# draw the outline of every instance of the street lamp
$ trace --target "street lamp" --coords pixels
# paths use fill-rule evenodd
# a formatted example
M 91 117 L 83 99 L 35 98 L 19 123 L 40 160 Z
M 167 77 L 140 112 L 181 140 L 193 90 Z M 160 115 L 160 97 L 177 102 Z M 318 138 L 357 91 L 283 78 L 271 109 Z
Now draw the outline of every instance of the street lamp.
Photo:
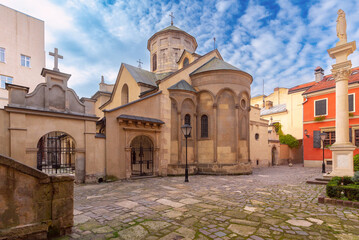
M 322 173 L 323 173 L 327 172 L 325 170 L 324 153 L 324 147 L 325 149 L 324 142 L 325 138 L 326 140 L 326 135 L 327 135 L 326 133 L 322 133 L 321 132 L 320 137 L 322 141 L 323 147 L 323 158 L 322 169 Z
M 185 182 L 189 182 L 188 177 L 188 172 L 187 155 L 187 139 L 190 135 L 192 127 L 188 124 L 187 123 L 185 124 L 181 127 L 181 130 L 186 140 L 186 158 L 185 175 Z

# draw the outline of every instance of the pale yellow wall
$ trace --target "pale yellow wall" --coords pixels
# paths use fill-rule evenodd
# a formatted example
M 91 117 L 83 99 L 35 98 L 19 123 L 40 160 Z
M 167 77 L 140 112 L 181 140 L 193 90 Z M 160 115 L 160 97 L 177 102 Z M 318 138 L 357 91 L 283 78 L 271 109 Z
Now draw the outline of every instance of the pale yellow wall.
M 289 134 L 293 135 L 296 139 L 302 139 L 303 135 L 303 98 L 302 93 L 305 91 L 295 92 L 297 93 L 288 94 L 288 89 L 284 88 L 279 88 L 279 90 L 275 90 L 273 93 L 266 97 L 265 96 L 265 101 L 272 101 L 274 106 L 281 104 L 286 104 L 287 112 L 279 113 L 268 115 L 260 116 L 264 119 L 269 120 L 273 119 L 273 122 L 280 122 L 282 125 L 282 129 L 285 134 Z M 263 100 L 261 96 L 260 97 L 252 98 L 250 103 L 253 105 L 258 104 L 261 109 Z
M 252 107 L 251 106 L 250 117 L 250 156 L 252 167 L 266 167 L 270 166 L 271 158 L 270 151 L 268 143 L 268 121 L 260 118 L 260 108 Z M 255 139 L 255 134 L 259 134 L 258 140 Z M 258 159 L 258 165 L 256 164 Z
M 44 79 L 41 75 L 41 69 L 45 66 L 44 33 L 44 23 L 43 21 L 6 7 L 0 4 L 0 47 L 5 49 L 5 63 L 0 62 L 0 74 L 13 77 L 13 84 L 30 87 L 30 92 L 34 90 L 38 83 L 44 82 Z M 7 90 L 0 88 L 0 108 L 6 105 L 8 96 Z M 31 57 L 30 64 L 31 68 L 21 66 L 21 54 Z
M 97 117 L 100 117 L 100 119 L 104 117 L 104 114 L 102 110 L 100 109 L 99 108 L 110 99 L 110 96 L 104 95 L 100 95 L 97 99 L 95 103 L 95 113 Z
M 121 106 L 121 94 L 123 85 L 126 84 L 128 85 L 129 93 L 129 102 L 135 101 L 135 100 L 139 99 L 139 96 L 141 92 L 141 88 L 140 87 L 132 76 L 124 66 L 121 73 L 120 71 L 119 75 L 118 84 L 115 88 L 113 94 L 113 98 L 111 102 L 102 109 L 103 111 L 104 109 L 108 110 Z

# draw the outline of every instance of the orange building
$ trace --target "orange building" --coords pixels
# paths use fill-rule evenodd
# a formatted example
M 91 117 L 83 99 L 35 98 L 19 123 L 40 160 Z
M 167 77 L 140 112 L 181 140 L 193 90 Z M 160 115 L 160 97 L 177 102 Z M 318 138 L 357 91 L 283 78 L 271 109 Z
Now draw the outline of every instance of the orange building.
M 304 166 L 309 167 L 317 167 L 321 166 L 323 159 L 322 143 L 319 134 L 323 132 L 327 134 L 324 144 L 325 147 L 324 154 L 325 163 L 330 165 L 332 160 L 332 152 L 327 148 L 335 142 L 335 125 L 336 107 L 335 84 L 335 80 L 332 75 L 328 75 L 324 76 L 324 72 L 322 68 L 318 67 L 315 70 L 317 82 L 303 93 L 304 100 L 303 103 L 303 137 L 304 159 Z M 349 112 L 349 139 L 355 146 L 359 147 L 359 110 L 356 112 L 356 106 L 359 106 L 359 67 L 357 67 L 352 69 L 352 73 L 349 77 L 348 88 Z M 354 151 L 354 155 L 359 153 L 359 148 Z

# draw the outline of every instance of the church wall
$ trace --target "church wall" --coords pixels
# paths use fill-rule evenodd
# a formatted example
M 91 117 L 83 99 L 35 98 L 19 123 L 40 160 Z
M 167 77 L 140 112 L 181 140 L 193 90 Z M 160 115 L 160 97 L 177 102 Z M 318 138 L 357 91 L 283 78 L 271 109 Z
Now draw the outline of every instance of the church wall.
M 10 125 L 9 120 L 9 113 L 2 109 L 0 109 L 0 154 L 7 156 L 10 156 L 10 139 L 9 130 L 8 130 Z
M 100 119 L 104 117 L 104 114 L 102 110 L 98 108 L 101 106 L 105 103 L 110 99 L 110 95 L 100 95 L 97 99 L 95 103 L 95 112 L 96 116 L 100 118 Z
M 113 100 L 101 110 L 107 109 L 105 110 L 110 110 L 117 107 L 122 105 L 122 93 L 121 95 L 122 89 L 124 84 L 127 84 L 128 88 L 128 96 L 129 102 L 135 101 L 135 100 L 139 99 L 139 94 L 140 96 L 141 89 L 128 71 L 125 67 L 123 67 L 122 72 L 119 74 L 120 78 L 117 87 L 113 93 Z
M 181 134 L 178 122 L 179 122 L 178 119 L 179 118 L 177 102 L 173 99 L 171 99 L 171 145 L 171 155 L 170 162 L 171 164 L 175 164 L 178 163 L 179 157 L 178 150 L 179 152 L 179 143 L 178 138 L 179 134 Z
M 181 60 L 178 64 L 178 69 L 184 68 L 183 67 L 184 59 L 187 58 L 188 58 L 189 62 L 190 63 L 191 63 L 197 59 L 199 57 L 196 57 L 188 52 L 185 52 L 184 55 L 183 55 Z M 177 60 L 179 60 L 178 58 Z
M 236 114 L 235 107 L 235 96 L 233 96 L 233 92 L 228 91 L 230 90 L 225 90 L 218 96 L 217 109 L 217 118 L 218 122 L 217 127 L 217 134 L 218 138 L 217 147 L 217 157 L 218 163 L 234 163 L 237 158 L 236 154 L 237 150 L 236 145 L 236 119 L 235 112 Z
M 197 126 L 199 126 L 197 131 L 198 141 L 198 163 L 214 163 L 214 118 L 213 107 L 214 101 L 213 97 L 211 93 L 206 91 L 198 93 L 197 122 Z M 201 138 L 201 115 L 208 115 L 208 138 Z
M 111 175 L 121 179 L 129 178 L 131 176 L 130 159 L 129 159 L 131 139 L 137 136 L 150 133 L 152 139 L 154 139 L 154 130 L 150 127 L 143 129 L 134 125 L 128 126 L 122 123 L 120 124 L 117 118 L 119 115 L 124 114 L 138 116 L 147 116 L 145 117 L 160 119 L 160 100 L 161 94 L 160 94 L 141 101 L 137 102 L 116 110 L 109 112 L 105 112 L 106 122 L 106 164 L 107 176 Z M 163 151 L 163 142 L 159 142 L 159 152 Z M 162 159 L 157 157 L 157 169 Z M 158 173 L 161 170 L 157 170 Z
M 195 161 L 194 151 L 195 147 L 196 135 L 196 130 L 197 128 L 196 123 L 195 104 L 192 99 L 187 98 L 182 102 L 181 113 L 181 119 L 180 126 L 183 126 L 185 123 L 185 117 L 188 113 L 190 117 L 191 126 L 192 126 L 191 136 L 187 138 L 187 160 L 189 164 L 194 163 Z M 181 159 L 180 159 L 182 163 L 185 163 L 186 155 L 186 142 L 185 138 L 181 132 L 180 138 L 182 142 L 181 144 L 182 148 L 181 152 L 182 154 Z

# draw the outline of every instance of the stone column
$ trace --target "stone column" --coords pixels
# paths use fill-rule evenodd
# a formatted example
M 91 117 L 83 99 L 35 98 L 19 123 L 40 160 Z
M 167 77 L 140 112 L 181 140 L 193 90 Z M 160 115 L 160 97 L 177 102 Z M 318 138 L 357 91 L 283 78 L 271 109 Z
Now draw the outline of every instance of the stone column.
M 346 59 L 356 48 L 356 44 L 354 40 L 353 42 L 347 43 L 337 44 L 337 46 L 328 50 L 329 56 L 336 60 L 336 64 L 332 65 L 332 72 L 336 82 L 336 141 L 330 149 L 332 152 L 333 170 L 328 176 L 354 176 L 353 163 L 353 152 L 355 147 L 349 140 L 349 120 L 348 97 L 348 81 L 352 65 L 350 60 Z

